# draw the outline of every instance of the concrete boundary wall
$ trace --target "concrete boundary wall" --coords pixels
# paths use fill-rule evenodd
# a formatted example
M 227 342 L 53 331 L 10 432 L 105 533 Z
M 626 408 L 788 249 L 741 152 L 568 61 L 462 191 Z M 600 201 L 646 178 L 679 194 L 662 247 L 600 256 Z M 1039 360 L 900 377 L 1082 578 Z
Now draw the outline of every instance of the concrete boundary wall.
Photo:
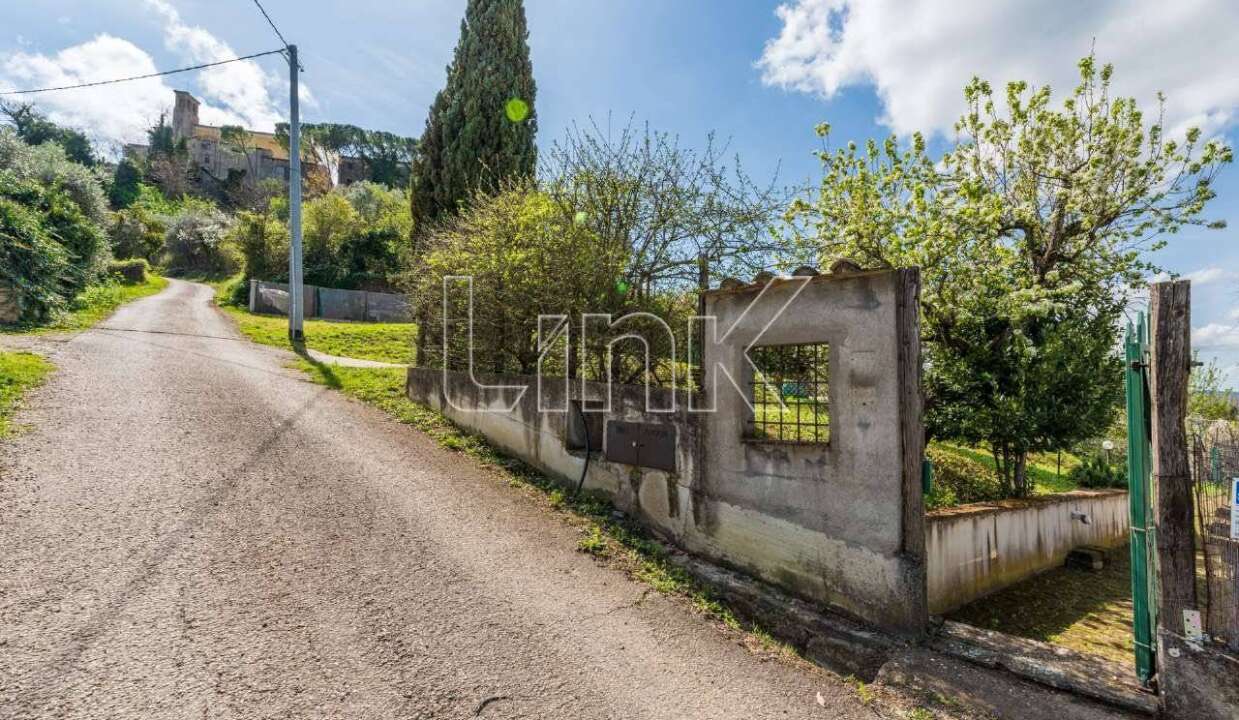
M 1108 548 L 1120 547 L 1128 541 L 1129 513 L 1127 492 L 1122 490 L 1094 490 L 990 503 L 978 503 L 929 512 L 926 519 L 926 537 L 929 609 L 933 614 L 944 614 L 1041 572 L 1061 566 L 1070 550 L 1087 545 Z
M 539 409 L 536 377 L 477 377 L 438 369 L 410 368 L 406 391 L 411 400 L 437 409 L 458 424 L 568 484 L 576 484 L 585 465 L 581 426 L 590 428 L 591 455 L 584 487 L 602 492 L 660 536 L 691 553 L 777 585 L 794 594 L 893 633 L 914 637 L 924 634 L 928 618 L 925 585 L 923 506 L 920 483 L 923 432 L 920 423 L 919 344 L 916 322 L 917 272 L 900 270 L 814 277 L 707 292 L 707 315 L 717 316 L 719 329 L 733 328 L 720 342 L 704 344 L 705 391 L 692 399 L 696 408 L 714 407 L 714 412 L 689 412 L 689 394 L 656 389 L 648 407 L 644 386 L 612 386 L 610 411 L 590 411 L 607 390 L 604 384 L 544 380 L 542 408 L 571 408 L 551 411 Z M 764 344 L 830 343 L 830 441 L 819 445 L 766 441 L 744 437 L 746 404 L 730 385 L 712 383 L 724 371 L 745 385 L 753 374 L 744 359 L 744 345 L 760 337 Z M 604 446 L 610 425 L 618 421 L 647 423 L 670 429 L 676 440 L 673 472 L 608 461 Z M 588 420 L 581 424 L 574 403 L 581 405 Z M 672 406 L 674 412 L 649 411 Z
M 412 314 L 405 295 L 326 288 L 304 284 L 304 316 L 310 318 L 381 322 L 412 322 Z M 288 315 L 288 284 L 250 279 L 249 310 L 256 313 Z

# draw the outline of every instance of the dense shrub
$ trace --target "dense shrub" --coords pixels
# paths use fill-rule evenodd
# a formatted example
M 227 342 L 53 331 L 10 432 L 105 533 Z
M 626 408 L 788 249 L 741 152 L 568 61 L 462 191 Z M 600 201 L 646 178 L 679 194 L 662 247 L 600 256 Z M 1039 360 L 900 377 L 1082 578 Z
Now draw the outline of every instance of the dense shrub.
M 1005 495 L 996 473 L 986 465 L 939 447 L 926 448 L 926 455 L 933 464 L 934 476 L 931 493 L 926 498 L 926 509 L 1002 499 Z
M 151 268 L 148 262 L 141 258 L 131 258 L 124 260 L 114 260 L 108 264 L 109 275 L 113 278 L 129 284 L 140 284 L 146 281 Z
M 346 268 L 339 262 L 341 249 L 346 241 L 359 235 L 366 229 L 361 216 L 341 192 L 333 192 L 307 203 L 303 209 L 304 283 L 329 287 L 342 287 Z
M 103 177 L 98 171 L 73 162 L 67 158 L 63 149 L 58 144 L 48 143 L 36 146 L 29 146 L 5 127 L 0 132 L 0 169 L 8 169 L 17 179 L 34 181 L 45 187 L 58 187 L 76 204 L 82 215 L 100 227 L 106 222 L 108 203 L 104 191 Z
M 1113 465 L 1104 457 L 1100 455 L 1095 455 L 1085 458 L 1082 463 L 1071 470 L 1068 478 L 1079 487 L 1091 489 L 1116 488 L 1126 488 L 1128 484 L 1125 468 L 1121 465 Z
M 0 285 L 15 290 L 21 313 L 20 320 L 27 322 L 39 322 L 64 307 L 66 301 L 65 284 L 74 271 L 67 251 L 49 235 L 37 210 L 0 194 Z M 4 174 L 0 172 L 0 188 L 6 181 Z
M 101 178 L 96 171 L 69 160 L 60 146 L 53 143 L 29 146 L 7 128 L 0 128 L 0 173 L 5 177 L 0 183 L 0 194 L 35 211 L 39 224 L 50 240 L 61 245 L 66 252 L 69 268 L 44 282 L 58 284 L 60 296 L 65 300 L 105 274 L 110 252 L 101 229 L 107 213 Z M 32 305 L 43 306 L 46 296 L 38 292 L 38 298 L 30 298 Z M 22 271 L 14 268 L 7 271 L 10 276 Z
M 139 205 L 133 206 L 113 213 L 108 229 L 113 255 L 118 258 L 141 258 L 151 262 L 158 262 L 163 251 L 164 237 L 167 230 L 167 218 Z
M 287 279 L 288 267 L 289 237 L 287 225 L 273 213 L 240 212 L 237 217 L 230 234 L 231 241 L 238 249 L 242 257 L 245 279 L 254 278 L 273 281 L 283 281 Z
M 450 351 L 449 365 L 466 356 L 469 335 L 455 330 L 449 338 L 442 337 L 445 276 L 471 276 L 473 280 L 473 361 L 490 373 L 533 373 L 539 356 L 536 331 L 540 314 L 563 313 L 578 319 L 581 313 L 628 309 L 615 303 L 617 299 L 634 303 L 638 300 L 616 291 L 616 278 L 621 277 L 623 257 L 606 254 L 594 235 L 545 194 L 533 187 L 511 186 L 494 196 L 478 195 L 468 210 L 427 235 L 419 263 L 407 274 L 408 288 L 416 304 L 424 308 L 425 366 L 441 364 L 444 347 Z M 452 319 L 466 317 L 465 294 L 455 293 L 446 309 Z M 621 368 L 617 368 L 616 381 L 630 381 Z M 657 339 L 661 334 L 651 331 L 646 337 Z M 629 305 L 632 310 L 648 308 Z
M 4 262 L 0 264 L 0 282 L 16 290 L 24 321 L 39 322 L 65 306 L 68 301 L 89 284 L 103 277 L 110 254 L 100 228 L 86 216 L 67 190 L 58 183 L 45 184 L 35 175 L 23 176 L 11 166 L 0 166 L 0 197 L 7 201 L 0 242 Z M 20 147 L 6 156 L 15 166 L 24 163 Z M 0 131 L 0 146 L 5 135 Z M 58 146 L 47 146 L 58 151 Z
M 230 222 L 227 216 L 208 203 L 197 201 L 187 201 L 184 209 L 170 221 L 165 236 L 165 249 L 169 271 L 176 273 L 198 273 L 212 275 L 224 275 L 234 273 L 240 264 L 240 255 L 228 240 Z

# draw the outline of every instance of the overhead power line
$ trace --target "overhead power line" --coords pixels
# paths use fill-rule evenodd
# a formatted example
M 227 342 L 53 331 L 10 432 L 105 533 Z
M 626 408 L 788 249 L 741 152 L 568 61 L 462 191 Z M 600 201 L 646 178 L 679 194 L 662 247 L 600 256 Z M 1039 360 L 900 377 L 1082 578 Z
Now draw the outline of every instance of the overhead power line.
M 188 72 L 235 62 L 243 61 L 274 54 L 284 54 L 284 48 L 272 50 L 224 60 L 187 67 L 135 76 L 63 86 L 21 90 L 5 91 L 0 91 L 0 95 L 20 95 L 94 87 L 105 85 L 151 78 L 180 73 Z
M 283 45 L 287 47 L 289 44 L 271 18 L 259 0 L 254 0 L 254 2 Z

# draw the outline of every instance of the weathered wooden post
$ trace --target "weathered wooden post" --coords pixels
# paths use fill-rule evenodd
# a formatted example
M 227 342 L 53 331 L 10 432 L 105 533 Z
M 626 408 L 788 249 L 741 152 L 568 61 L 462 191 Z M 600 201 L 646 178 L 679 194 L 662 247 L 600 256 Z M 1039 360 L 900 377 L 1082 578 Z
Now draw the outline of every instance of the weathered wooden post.
M 1190 281 L 1183 280 L 1152 285 L 1150 312 L 1151 347 L 1150 370 L 1152 472 L 1156 523 L 1156 572 L 1159 607 L 1157 634 L 1158 685 L 1163 717 L 1175 720 L 1233 720 L 1239 713 L 1239 661 L 1210 648 L 1186 628 L 1185 613 L 1198 613 L 1196 582 L 1195 511 L 1186 430 L 1189 378 L 1192 359 L 1190 345 Z
M 1157 520 L 1156 555 L 1158 567 L 1158 595 L 1162 626 L 1182 635 L 1182 612 L 1196 609 L 1194 511 L 1186 431 L 1186 423 L 1190 361 L 1190 281 L 1184 280 L 1153 284 L 1150 309 L 1151 349 L 1150 367 L 1152 470 L 1155 490 L 1154 509 Z

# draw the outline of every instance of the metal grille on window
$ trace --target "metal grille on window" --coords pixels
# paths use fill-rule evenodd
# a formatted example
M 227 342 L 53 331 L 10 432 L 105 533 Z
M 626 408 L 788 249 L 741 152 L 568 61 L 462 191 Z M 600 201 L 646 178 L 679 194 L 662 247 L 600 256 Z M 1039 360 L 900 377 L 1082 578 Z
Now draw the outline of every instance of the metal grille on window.
M 757 368 L 750 382 L 753 407 L 746 430 L 750 439 L 799 443 L 827 443 L 829 439 L 829 345 L 824 343 L 812 344 L 759 346 L 751 348 L 748 353 Z

